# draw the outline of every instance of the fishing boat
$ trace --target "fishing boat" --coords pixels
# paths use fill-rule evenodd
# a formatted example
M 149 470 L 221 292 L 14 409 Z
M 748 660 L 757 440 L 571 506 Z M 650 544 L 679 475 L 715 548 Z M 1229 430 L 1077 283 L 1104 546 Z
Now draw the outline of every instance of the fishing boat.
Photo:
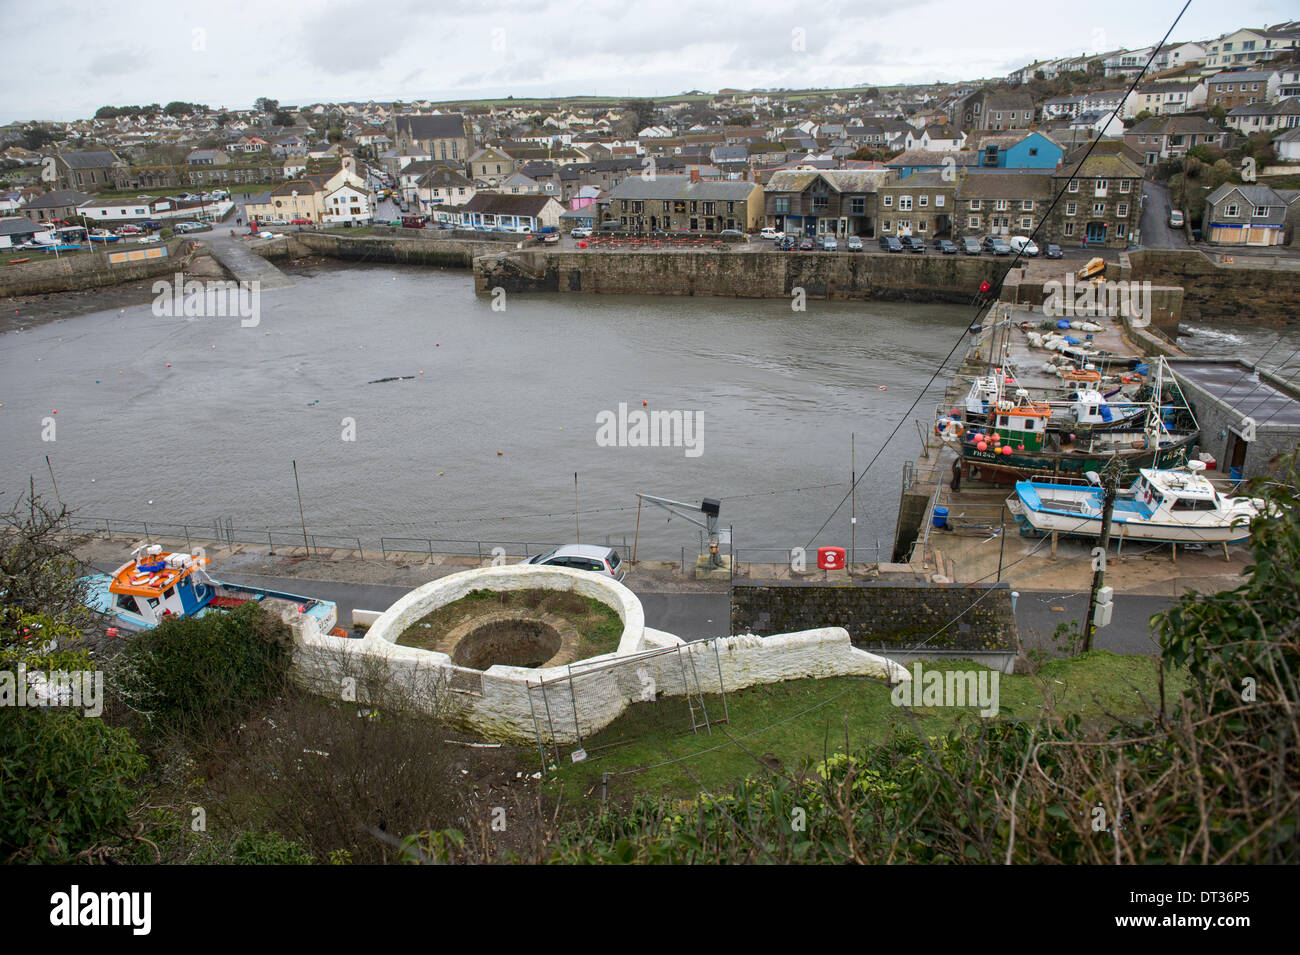
M 112 619 L 114 626 L 130 631 L 151 629 L 169 617 L 199 617 L 254 601 L 282 619 L 296 630 L 308 619 L 313 620 L 322 634 L 332 632 L 337 618 L 337 606 L 333 602 L 213 580 L 203 569 L 210 559 L 195 554 L 164 552 L 160 546 L 141 544 L 132 551 L 132 559 L 110 574 L 96 574 L 83 578 L 87 584 L 87 605 Z
M 95 230 L 88 234 L 89 242 L 112 243 L 121 241 L 121 236 L 109 232 L 105 230 Z
M 1143 468 L 1172 469 L 1186 464 L 1199 437 L 1199 428 L 1190 407 L 1162 358 L 1155 363 L 1155 380 L 1146 393 L 1145 412 L 1141 418 L 1123 419 L 1118 426 L 1109 428 L 1083 427 L 1071 430 L 1050 428 L 1053 409 L 1049 403 L 1022 399 L 1017 403 L 1004 402 L 991 411 L 985 425 L 962 429 L 948 439 L 957 443 L 968 475 L 976 471 L 981 478 L 1007 484 L 1030 478 L 1059 477 L 1081 478 L 1089 471 L 1099 470 L 1113 459 L 1119 467 L 1121 484 L 1127 487 Z
M 1201 473 L 1205 463 L 1194 460 L 1181 469 L 1142 469 L 1132 487 L 1117 492 L 1109 531 L 1114 538 L 1176 543 L 1232 543 L 1248 540 L 1250 521 L 1259 514 L 1263 502 L 1243 497 L 1230 497 L 1221 493 Z M 1101 486 L 1031 481 L 1019 481 L 1008 506 L 1026 532 L 1040 536 L 1050 533 L 1097 538 L 1101 536 L 1104 501 Z
M 1083 432 L 1094 430 L 1130 430 L 1143 428 L 1149 409 L 1148 403 L 1124 399 L 1122 388 L 1116 388 L 1108 394 L 1101 392 L 1099 384 L 1076 385 L 1073 390 L 1058 398 L 1040 399 L 1051 409 L 1048 431 Z M 937 431 L 942 437 L 953 421 L 960 422 L 965 430 L 971 430 L 988 424 L 989 413 L 1030 402 L 1028 391 L 1020 387 L 1008 369 L 996 368 L 991 373 L 975 378 L 961 408 L 954 408 L 949 415 L 939 415 Z M 1088 381 L 1099 383 L 1100 375 Z

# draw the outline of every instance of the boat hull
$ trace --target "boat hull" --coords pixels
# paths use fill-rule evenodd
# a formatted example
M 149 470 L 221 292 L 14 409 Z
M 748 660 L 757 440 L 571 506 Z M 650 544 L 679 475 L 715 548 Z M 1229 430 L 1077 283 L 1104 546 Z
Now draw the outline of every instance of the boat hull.
M 1062 451 L 1014 452 L 1008 455 L 995 452 L 992 448 L 981 452 L 975 442 L 965 441 L 961 449 L 962 461 L 971 468 L 978 469 L 981 478 L 999 483 L 1010 483 L 1031 478 L 1073 477 L 1083 479 L 1088 471 L 1100 471 L 1112 461 L 1112 455 L 1104 452 Z M 1185 465 L 1198 435 L 1190 434 L 1157 449 L 1120 449 L 1113 456 L 1121 468 L 1121 484 L 1130 484 L 1142 468 L 1172 469 Z

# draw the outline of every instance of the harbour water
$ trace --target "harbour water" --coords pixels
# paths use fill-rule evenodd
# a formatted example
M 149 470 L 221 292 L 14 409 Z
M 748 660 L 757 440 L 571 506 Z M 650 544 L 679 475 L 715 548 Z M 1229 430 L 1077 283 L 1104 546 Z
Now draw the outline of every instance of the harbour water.
M 723 526 L 734 525 L 737 547 L 780 549 L 806 544 L 849 489 L 853 434 L 861 470 L 971 321 L 973 309 L 953 306 L 809 302 L 803 313 L 780 301 L 631 297 L 513 296 L 497 311 L 463 273 L 365 265 L 295 276 L 295 287 L 263 293 L 259 325 L 242 328 L 239 318 L 165 318 L 146 305 L 64 319 L 1 336 L 0 499 L 7 506 L 25 491 L 29 476 L 52 494 L 44 456 L 49 455 L 61 497 L 83 517 L 211 526 L 228 516 L 238 528 L 296 529 L 300 522 L 291 461 L 297 460 L 308 531 L 374 541 L 381 535 L 493 541 L 568 542 L 576 537 L 574 472 L 583 542 L 634 534 L 638 491 L 690 502 L 721 498 Z M 858 558 L 874 559 L 877 538 L 886 555 L 892 539 L 902 467 L 918 450 L 916 426 L 908 421 L 857 488 Z M 636 435 L 606 447 L 597 442 L 597 415 L 617 412 L 623 402 L 629 411 L 679 411 L 702 425 L 698 447 L 636 447 Z M 699 544 L 696 527 L 647 509 L 641 519 L 640 557 L 674 558 Z M 816 543 L 849 544 L 850 508 L 846 503 Z M 952 372 L 942 373 L 913 416 L 928 421 Z

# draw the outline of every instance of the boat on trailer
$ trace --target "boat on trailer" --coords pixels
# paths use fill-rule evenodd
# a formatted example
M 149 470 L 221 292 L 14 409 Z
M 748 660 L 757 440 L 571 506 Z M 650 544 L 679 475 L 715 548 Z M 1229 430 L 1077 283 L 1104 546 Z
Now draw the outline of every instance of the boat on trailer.
M 112 619 L 114 626 L 130 631 L 152 629 L 169 617 L 199 617 L 254 601 L 296 629 L 308 618 L 312 619 L 323 633 L 332 632 L 337 619 L 337 606 L 332 602 L 225 582 L 211 578 L 204 569 L 210 559 L 197 554 L 164 552 L 160 545 L 140 544 L 132 552 L 132 559 L 110 574 L 96 574 L 83 578 L 88 586 L 86 605 Z
M 1192 461 L 1183 469 L 1142 469 L 1130 489 L 1117 491 L 1109 532 L 1114 539 L 1175 543 L 1237 543 L 1250 538 L 1250 522 L 1261 512 L 1261 500 L 1224 495 L 1202 473 L 1204 462 Z M 1104 502 L 1104 489 L 1094 484 L 1068 484 L 1028 480 L 1016 483 L 1015 494 L 1006 502 L 1025 533 L 1040 536 L 1053 533 L 1095 538 L 1101 537 Z

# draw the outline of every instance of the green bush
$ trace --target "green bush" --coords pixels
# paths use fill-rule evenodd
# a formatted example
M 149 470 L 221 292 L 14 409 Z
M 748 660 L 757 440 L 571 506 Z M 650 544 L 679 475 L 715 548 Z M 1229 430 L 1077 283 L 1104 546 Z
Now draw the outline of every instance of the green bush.
M 190 737 L 202 732 L 219 732 L 249 712 L 253 704 L 276 694 L 285 688 L 292 649 L 289 627 L 251 602 L 226 613 L 211 613 L 202 617 L 170 618 L 155 629 L 137 634 L 120 656 L 113 680 L 125 704 L 145 718 L 154 734 Z
M 79 852 L 109 840 L 123 827 L 136 798 L 131 783 L 145 770 L 145 762 L 128 730 L 106 726 L 103 721 L 66 711 L 3 706 L 0 710 L 0 862 L 53 863 L 72 861 Z
M 278 832 L 260 833 L 246 830 L 234 840 L 232 862 L 241 865 L 310 865 L 315 862 L 315 858 L 302 843 L 287 839 Z

